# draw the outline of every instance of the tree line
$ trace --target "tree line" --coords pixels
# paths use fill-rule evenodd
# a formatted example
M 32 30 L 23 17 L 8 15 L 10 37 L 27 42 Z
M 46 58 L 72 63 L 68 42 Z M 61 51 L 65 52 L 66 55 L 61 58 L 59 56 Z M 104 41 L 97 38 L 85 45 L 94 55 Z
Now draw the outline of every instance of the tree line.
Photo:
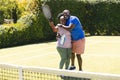
M 17 2 L 17 0 L 12 0 L 12 2 L 9 1 L 11 0 L 1 0 L 0 3 L 0 25 L 0 48 L 22 45 L 27 44 L 41 42 L 46 41 L 55 40 L 55 36 L 56 34 L 52 32 L 51 28 L 49 26 L 48 22 L 45 18 L 42 12 L 41 7 L 41 6 L 43 2 L 40 0 L 28 0 L 31 2 L 26 2 L 26 0 L 21 0 L 24 2 Z M 118 2 L 107 1 L 103 2 L 104 1 L 99 1 L 92 3 L 87 1 L 71 0 L 46 0 L 46 4 L 47 4 L 50 6 L 53 18 L 53 20 L 55 23 L 56 24 L 59 22 L 57 18 L 58 13 L 62 12 L 65 9 L 69 9 L 71 13 L 71 15 L 73 15 L 77 16 L 80 20 L 85 31 L 86 35 L 112 35 L 119 36 L 120 34 L 120 14 L 120 3 Z M 3 20 L 7 18 L 8 19 L 14 19 L 13 23 L 9 24 L 5 24 Z M 9 3 L 9 5 L 6 4 Z

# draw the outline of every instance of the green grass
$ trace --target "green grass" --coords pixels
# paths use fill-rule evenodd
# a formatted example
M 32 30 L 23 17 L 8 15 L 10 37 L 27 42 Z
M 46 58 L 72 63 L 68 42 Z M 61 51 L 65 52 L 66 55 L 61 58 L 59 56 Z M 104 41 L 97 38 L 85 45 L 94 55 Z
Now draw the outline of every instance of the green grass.
M 118 36 L 94 36 L 92 37 L 86 37 L 86 45 L 85 52 L 82 56 L 83 60 L 83 70 L 85 71 L 92 72 L 109 73 L 116 74 L 120 74 L 120 66 L 119 61 L 120 63 L 120 37 Z M 28 45 L 16 47 L 3 49 L 0 49 L 0 63 L 7 63 L 19 65 L 28 66 L 48 67 L 51 68 L 58 68 L 59 63 L 60 59 L 59 55 L 56 49 L 56 42 L 47 42 L 49 43 L 44 43 Z M 77 59 L 75 63 L 76 63 L 77 71 L 78 69 Z

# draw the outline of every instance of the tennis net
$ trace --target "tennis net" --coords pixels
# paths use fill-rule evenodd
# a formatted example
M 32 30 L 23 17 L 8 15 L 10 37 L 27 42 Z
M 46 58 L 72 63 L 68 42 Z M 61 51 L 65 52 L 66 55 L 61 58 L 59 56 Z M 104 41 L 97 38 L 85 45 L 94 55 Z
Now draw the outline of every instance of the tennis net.
M 28 66 L 21 66 L 9 64 L 5 64 L 1 63 L 0 66 L 0 80 L 120 80 L 120 75 L 116 74 L 110 74 L 100 73 L 86 72 L 82 71 L 68 70 L 55 69 L 51 68 L 38 67 Z

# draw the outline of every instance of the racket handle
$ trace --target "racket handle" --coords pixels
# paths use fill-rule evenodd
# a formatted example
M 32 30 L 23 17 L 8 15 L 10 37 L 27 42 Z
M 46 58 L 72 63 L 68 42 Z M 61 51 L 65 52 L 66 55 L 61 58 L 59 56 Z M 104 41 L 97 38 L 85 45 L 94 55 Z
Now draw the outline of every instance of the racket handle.
M 53 21 L 52 17 L 48 19 L 50 23 L 51 22 Z

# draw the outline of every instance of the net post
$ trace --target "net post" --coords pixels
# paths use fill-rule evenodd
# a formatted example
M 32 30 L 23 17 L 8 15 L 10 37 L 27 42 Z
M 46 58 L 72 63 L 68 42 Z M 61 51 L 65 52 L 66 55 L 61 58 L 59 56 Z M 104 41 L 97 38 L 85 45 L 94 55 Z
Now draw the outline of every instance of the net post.
M 19 76 L 19 80 L 23 80 L 23 78 L 22 73 L 23 75 L 22 71 L 22 67 L 20 65 L 18 68 Z

